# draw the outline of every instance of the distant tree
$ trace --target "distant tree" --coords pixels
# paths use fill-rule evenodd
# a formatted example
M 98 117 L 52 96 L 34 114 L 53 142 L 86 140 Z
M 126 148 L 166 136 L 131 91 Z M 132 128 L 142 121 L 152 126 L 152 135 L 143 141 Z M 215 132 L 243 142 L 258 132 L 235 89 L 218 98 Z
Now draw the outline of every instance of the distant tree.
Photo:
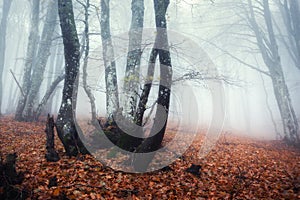
M 24 120 L 23 115 L 23 111 L 25 107 L 27 99 L 27 96 L 29 92 L 31 84 L 31 76 L 33 65 L 34 60 L 37 52 L 37 50 L 39 39 L 39 22 L 40 4 L 40 0 L 31 0 L 32 5 L 31 6 L 31 17 L 30 28 L 30 32 L 28 40 L 25 62 L 23 78 L 22 85 L 22 95 L 20 95 L 17 106 L 15 115 L 15 119 L 19 121 L 20 121 Z
M 292 143 L 300 144 L 299 131 L 299 126 L 291 100 L 288 88 L 285 79 L 283 71 L 276 37 L 275 36 L 272 19 L 271 13 L 268 0 L 263 0 L 262 4 L 262 8 L 258 9 L 260 13 L 263 17 L 265 23 L 265 27 L 267 32 L 265 33 L 262 28 L 257 21 L 258 14 L 253 10 L 258 7 L 253 5 L 252 0 L 248 0 L 249 11 L 249 15 L 247 15 L 250 25 L 256 37 L 258 47 L 259 47 L 262 57 L 269 71 L 273 86 L 274 93 L 280 113 L 283 125 L 284 133 L 287 140 Z
M 88 67 L 88 63 L 90 48 L 89 26 L 89 17 L 90 1 L 88 0 L 86 0 L 85 4 L 83 3 L 81 3 L 84 9 L 84 30 L 83 39 L 82 50 L 84 50 L 83 65 L 83 78 L 82 76 L 83 82 L 83 87 L 90 101 L 91 106 L 92 122 L 93 124 L 98 123 L 96 116 L 96 107 L 95 98 L 90 87 L 89 86 L 87 81 L 88 77 L 87 69 Z
M 75 124 L 76 122 L 74 118 L 76 104 L 77 92 L 77 80 L 76 80 L 79 70 L 80 50 L 80 46 L 77 33 L 74 17 L 73 7 L 72 0 L 58 0 L 58 7 L 60 23 L 63 40 L 64 47 L 65 65 L 65 78 L 63 90 L 61 106 L 57 117 L 56 126 L 57 132 L 59 137 L 62 142 L 68 156 L 76 156 L 79 152 L 83 153 L 87 153 L 87 151 L 79 137 Z
M 57 5 L 54 0 L 50 0 L 47 7 L 47 12 L 45 21 L 37 54 L 34 60 L 34 66 L 32 70 L 31 81 L 31 85 L 28 92 L 24 109 L 22 115 L 25 121 L 33 121 L 35 118 L 35 113 L 34 113 L 38 99 L 39 90 L 43 81 L 45 68 L 50 54 L 50 50 L 53 39 L 53 34 L 56 26 L 57 12 Z
M 283 0 L 283 3 L 281 0 L 277 0 L 277 4 L 281 13 L 285 27 L 287 33 L 287 37 L 282 37 L 284 41 L 283 42 L 287 49 L 287 51 L 295 64 L 295 65 L 300 71 L 300 5 L 299 1 L 291 0 Z M 281 27 L 277 27 L 281 30 L 283 28 Z
M 12 1 L 13 0 L 5 0 L 3 1 L 2 16 L 0 24 L 0 115 L 2 114 L 2 110 L 1 110 L 3 95 L 2 93 L 3 89 L 3 73 L 5 62 L 6 41 L 6 37 L 7 23 L 9 13 Z

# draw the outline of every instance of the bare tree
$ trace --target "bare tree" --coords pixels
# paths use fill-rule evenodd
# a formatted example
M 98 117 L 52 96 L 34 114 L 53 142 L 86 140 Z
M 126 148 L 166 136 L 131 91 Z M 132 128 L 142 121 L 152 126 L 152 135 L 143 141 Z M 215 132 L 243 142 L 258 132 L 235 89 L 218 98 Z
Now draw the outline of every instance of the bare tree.
M 47 12 L 43 30 L 42 32 L 41 39 L 36 58 L 35 57 L 34 65 L 31 77 L 31 85 L 27 95 L 26 103 L 23 112 L 23 116 L 25 121 L 30 121 L 34 120 L 34 107 L 37 101 L 38 93 L 44 77 L 44 73 L 48 59 L 50 54 L 50 50 L 52 42 L 53 33 L 55 29 L 57 16 L 57 6 L 56 1 L 50 0 L 48 4 Z
M 3 75 L 3 71 L 5 63 L 5 59 L 6 43 L 6 35 L 7 23 L 9 12 L 11 5 L 12 1 L 10 0 L 4 0 L 3 4 L 2 19 L 1 17 L 0 28 L 0 117 L 1 115 L 1 110 L 3 94 L 2 95 L 3 85 L 3 78 L 2 80 Z
M 106 106 L 107 118 L 109 122 L 113 122 L 113 115 L 118 111 L 119 107 L 119 101 L 118 86 L 117 79 L 116 64 L 114 56 L 114 52 L 112 42 L 110 30 L 110 0 L 101 0 L 101 15 L 100 19 L 101 35 L 102 41 L 103 55 L 105 70 L 106 95 Z
M 160 44 L 159 44 L 161 48 L 157 49 L 159 57 L 160 67 L 160 76 L 161 76 L 158 94 L 157 104 L 161 106 L 157 106 L 156 111 L 154 123 L 150 133 L 150 137 L 146 138 L 136 150 L 136 152 L 141 153 L 153 152 L 159 149 L 165 133 L 169 111 L 170 98 L 172 79 L 172 71 L 171 58 L 168 41 L 167 30 L 166 12 L 169 5 L 169 0 L 154 0 L 154 5 L 156 26 Z M 136 166 L 134 166 L 136 170 L 140 171 L 144 171 L 148 166 L 151 161 L 151 157 L 145 160 L 139 153 L 136 158 L 138 161 Z M 161 119 L 161 111 L 166 113 L 166 119 Z M 157 127 L 160 127 L 160 123 L 163 123 L 163 125 L 159 132 Z M 161 107 L 164 110 L 160 110 Z
M 267 32 L 266 35 L 260 26 L 257 21 L 257 17 L 254 10 L 255 6 L 253 5 L 252 0 L 248 0 L 249 12 L 248 19 L 251 27 L 256 37 L 257 43 L 265 63 L 268 68 L 273 85 L 273 89 L 282 120 L 285 135 L 288 140 L 293 143 L 300 143 L 298 132 L 299 128 L 294 109 L 292 105 L 290 96 L 288 88 L 286 84 L 279 53 L 278 48 L 277 41 L 274 32 L 273 28 L 273 24 L 268 0 L 263 0 L 262 4 L 263 8 L 259 9 L 262 13 L 266 28 Z
M 83 87 L 90 101 L 91 106 L 92 122 L 93 124 L 97 123 L 96 115 L 96 111 L 95 98 L 92 92 L 92 91 L 88 85 L 87 81 L 88 75 L 87 71 L 89 55 L 90 47 L 89 28 L 89 14 L 90 2 L 91 1 L 87 0 L 85 4 L 81 3 L 84 9 L 84 17 L 85 15 L 84 24 L 84 36 L 83 34 L 84 40 L 83 48 L 84 50 L 84 56 L 83 61 L 84 59 L 83 66 Z
M 63 39 L 65 60 L 65 79 L 64 83 L 62 101 L 56 123 L 57 132 L 59 137 L 63 144 L 66 151 L 67 155 L 72 156 L 76 156 L 79 152 L 83 153 L 87 153 L 87 151 L 79 137 L 75 124 L 76 123 L 74 118 L 76 102 L 77 94 L 77 83 L 76 79 L 79 71 L 80 47 L 74 17 L 72 0 L 58 0 L 58 7 L 61 30 Z
M 126 66 L 123 89 L 124 89 L 124 99 L 122 100 L 123 106 L 123 115 L 133 121 L 136 110 L 139 88 L 140 70 L 141 57 L 142 53 L 141 45 L 143 32 L 144 16 L 144 0 L 132 0 L 131 5 L 132 16 L 131 17 L 131 24 L 129 32 L 129 41 Z
M 36 55 L 39 39 L 39 20 L 40 4 L 40 0 L 32 0 L 31 15 L 30 33 L 29 35 L 27 47 L 25 64 L 22 85 L 22 89 L 24 94 L 20 96 L 16 110 L 15 117 L 16 120 L 23 120 L 23 112 L 27 99 L 27 95 L 29 91 L 31 84 L 31 74 L 33 66 L 34 59 Z

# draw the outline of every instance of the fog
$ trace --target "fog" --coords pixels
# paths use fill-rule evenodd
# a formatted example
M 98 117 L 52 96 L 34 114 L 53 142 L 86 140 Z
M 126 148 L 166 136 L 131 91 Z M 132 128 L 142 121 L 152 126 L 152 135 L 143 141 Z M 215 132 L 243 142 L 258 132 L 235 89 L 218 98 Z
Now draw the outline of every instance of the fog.
M 169 122 L 175 123 L 179 121 L 186 126 L 195 126 L 206 128 L 215 124 L 225 124 L 222 130 L 264 139 L 276 139 L 276 134 L 272 116 L 280 134 L 284 136 L 280 112 L 274 94 L 271 78 L 250 67 L 254 66 L 262 71 L 268 71 L 257 45 L 255 38 L 245 17 L 244 9 L 238 6 L 240 1 L 234 1 L 222 0 L 218 1 L 182 0 L 171 1 L 167 13 L 168 31 L 172 62 L 174 80 L 193 70 L 201 71 L 205 74 L 224 80 L 193 80 L 175 82 L 172 86 Z M 12 2 L 7 25 L 5 60 L 3 75 L 2 113 L 11 115 L 15 112 L 17 103 L 21 93 L 17 83 L 22 83 L 30 25 L 31 9 L 30 1 L 20 0 Z M 98 116 L 105 116 L 105 89 L 104 70 L 99 22 L 95 7 L 90 7 L 90 52 L 88 70 L 88 83 L 91 87 L 95 96 Z M 128 34 L 131 18 L 131 1 L 127 0 L 121 1 L 111 0 L 111 30 L 116 60 L 120 94 L 125 70 L 128 41 Z M 300 73 L 289 54 L 289 50 L 285 46 L 282 39 L 278 39 L 278 47 L 285 79 L 290 93 L 292 102 L 298 119 L 300 118 L 300 111 L 298 102 L 300 101 Z M 63 69 L 64 65 L 60 28 L 57 24 L 55 31 L 48 61 L 39 95 L 38 103 L 42 98 L 48 86 Z M 142 58 L 141 71 L 145 76 L 149 52 L 155 36 L 155 26 L 153 5 L 151 1 L 145 1 L 145 15 L 143 44 L 145 48 Z M 90 103 L 82 87 L 82 79 L 80 79 L 80 87 L 78 93 L 77 113 L 83 116 L 90 116 Z M 275 35 L 287 35 L 280 12 L 275 1 L 270 1 L 270 7 L 273 18 L 280 29 L 274 28 Z M 63 82 L 61 82 L 52 96 L 52 104 L 46 106 L 44 113 L 57 114 L 60 105 Z M 82 21 L 84 17 L 82 6 L 74 0 L 74 9 L 79 37 L 79 41 L 81 41 L 84 25 Z M 214 102 L 211 87 L 216 82 L 222 83 L 220 90 L 224 90 L 224 96 L 217 94 L 217 98 Z M 48 1 L 42 0 L 39 28 L 41 34 Z M 156 85 L 150 95 L 150 104 L 154 102 L 154 96 L 158 90 Z M 214 113 L 221 113 L 219 117 L 222 122 L 213 120 Z M 92 0 L 91 3 L 99 8 L 99 1 Z M 159 74 L 156 69 L 155 76 L 159 81 Z M 224 109 L 225 116 L 217 109 Z M 0 1 L 1 13 L 3 1 Z M 258 24 L 264 23 L 258 18 Z M 216 100 L 220 105 L 214 105 Z M 12 77 L 13 73 L 17 81 Z

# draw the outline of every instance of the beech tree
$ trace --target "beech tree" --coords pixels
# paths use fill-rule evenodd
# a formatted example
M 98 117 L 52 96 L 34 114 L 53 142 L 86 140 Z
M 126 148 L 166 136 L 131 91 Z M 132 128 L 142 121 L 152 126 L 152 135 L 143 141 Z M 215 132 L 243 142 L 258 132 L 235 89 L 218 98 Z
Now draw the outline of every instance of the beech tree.
M 110 0 L 101 0 L 100 6 L 101 8 L 100 26 L 101 30 L 101 34 L 103 53 L 103 57 L 105 69 L 105 73 L 106 95 L 106 106 L 107 118 L 108 122 L 112 122 L 113 120 L 113 115 L 118 111 L 119 107 L 119 97 L 116 67 L 116 61 L 115 63 L 114 53 L 111 36 L 110 25 Z
M 140 81 L 140 67 L 142 52 L 141 46 L 143 30 L 144 20 L 144 0 L 132 0 L 131 5 L 131 10 L 132 14 L 131 19 L 131 24 L 129 32 L 129 40 L 127 58 L 123 88 L 124 92 L 123 97 L 124 97 L 123 104 L 123 115 L 133 121 L 136 110 Z
M 275 96 L 280 113 L 283 126 L 284 134 L 287 140 L 292 143 L 299 144 L 300 142 L 299 135 L 299 126 L 291 100 L 290 94 L 288 88 L 286 84 L 285 77 L 283 71 L 277 42 L 274 31 L 272 18 L 268 0 L 263 0 L 262 6 L 259 10 L 263 17 L 267 33 L 264 33 L 257 20 L 258 14 L 253 10 L 258 7 L 253 6 L 252 0 L 248 0 L 249 15 L 247 15 L 250 25 L 256 37 L 257 43 L 263 59 L 268 69 L 272 81 L 274 94 Z
M 79 153 L 87 153 L 87 151 L 79 137 L 75 124 L 76 122 L 74 118 L 76 104 L 77 92 L 76 93 L 77 87 L 78 79 L 76 79 L 79 71 L 80 50 L 80 46 L 77 33 L 74 17 L 73 7 L 72 0 L 58 0 L 58 8 L 60 23 L 61 30 L 62 34 L 64 47 L 65 67 L 65 77 L 63 89 L 62 100 L 56 122 L 56 127 L 58 135 L 63 144 L 66 151 L 67 155 L 71 156 L 75 156 Z
M 27 99 L 27 95 L 30 89 L 31 83 L 31 74 L 33 66 L 34 59 L 36 54 L 39 40 L 39 20 L 40 4 L 40 0 L 32 0 L 31 11 L 30 33 L 29 35 L 27 47 L 26 54 L 23 78 L 22 83 L 22 93 L 19 98 L 17 106 L 15 115 L 15 119 L 19 121 L 23 120 L 23 111 L 25 107 Z
M 44 77 L 44 73 L 48 59 L 50 54 L 50 50 L 52 42 L 54 30 L 56 25 L 57 13 L 57 6 L 56 1 L 50 0 L 48 4 L 46 17 L 43 29 L 39 46 L 37 54 L 34 62 L 34 66 L 31 77 L 31 85 L 28 92 L 25 105 L 22 116 L 23 116 L 24 120 L 29 121 L 33 121 L 35 117 L 35 110 L 38 94 Z

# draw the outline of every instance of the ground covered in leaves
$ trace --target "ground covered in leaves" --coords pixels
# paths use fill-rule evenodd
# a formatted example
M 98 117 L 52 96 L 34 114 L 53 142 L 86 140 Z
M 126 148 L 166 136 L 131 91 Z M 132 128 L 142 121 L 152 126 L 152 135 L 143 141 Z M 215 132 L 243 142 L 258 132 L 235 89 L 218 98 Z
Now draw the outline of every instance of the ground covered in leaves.
M 0 151 L 2 159 L 9 153 L 16 152 L 18 156 L 17 163 L 17 171 L 24 173 L 25 179 L 21 185 L 15 185 L 20 189 L 24 189 L 30 193 L 28 199 L 300 199 L 300 151 L 286 146 L 282 141 L 260 141 L 242 137 L 237 137 L 232 134 L 222 135 L 214 150 L 202 162 L 202 169 L 199 178 L 184 171 L 194 161 L 201 143 L 201 138 L 198 138 L 185 154 L 170 166 L 170 170 L 162 170 L 145 174 L 132 174 L 114 171 L 102 165 L 91 156 L 79 156 L 75 158 L 69 158 L 65 156 L 61 143 L 56 139 L 56 147 L 61 157 L 60 161 L 52 163 L 45 160 L 45 122 L 27 123 L 16 122 L 8 117 L 0 118 Z M 55 176 L 57 180 L 57 185 L 51 183 Z

